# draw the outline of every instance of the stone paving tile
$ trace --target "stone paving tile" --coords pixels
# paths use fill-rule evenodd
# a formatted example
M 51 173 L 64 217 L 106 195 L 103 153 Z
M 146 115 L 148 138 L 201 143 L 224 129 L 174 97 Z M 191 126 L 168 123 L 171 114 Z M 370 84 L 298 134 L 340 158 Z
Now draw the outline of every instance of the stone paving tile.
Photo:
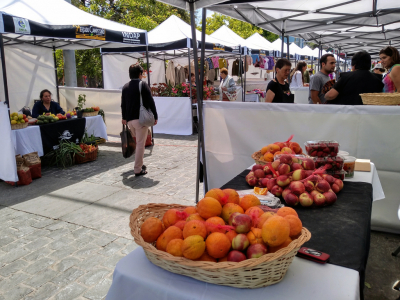
M 57 276 L 58 276 L 59 272 L 53 270 L 48 268 L 36 274 L 30 279 L 26 281 L 25 280 L 25 284 L 29 286 L 34 288 L 38 288 L 45 284 Z
M 88 272 L 77 280 L 79 282 L 87 286 L 93 286 L 95 285 L 103 279 L 110 275 L 110 273 L 112 274 L 109 269 L 101 268 L 96 268 Z
M 5 296 L 7 300 L 18 300 L 22 299 L 25 295 L 27 295 L 33 291 L 33 289 L 22 285 L 17 285 L 12 289 L 8 291 L 7 292 Z
M 0 291 L 2 291 L 4 293 L 10 290 L 10 289 L 14 289 L 17 285 L 24 282 L 30 278 L 31 276 L 32 275 L 28 274 L 22 272 L 18 272 L 13 274 L 7 278 L 6 278 L 1 281 L 0 282 Z
M 47 256 L 54 251 L 50 250 L 52 249 L 47 248 L 43 247 L 45 248 L 41 248 L 33 252 L 28 255 L 25 256 L 24 259 L 31 262 L 36 261 Z
M 30 264 L 26 261 L 21 259 L 19 259 L 5 266 L 0 269 L 0 275 L 4 277 L 8 277 L 10 275 L 19 271 L 20 270 L 25 269 L 27 265 L 29 265 Z
M 85 272 L 75 267 L 73 267 L 60 274 L 50 281 L 57 285 L 66 285 L 74 281 L 85 273 Z
M 52 283 L 49 282 L 42 286 L 34 292 L 25 297 L 24 300 L 42 300 L 51 298 L 54 295 L 59 291 L 59 287 Z
M 110 287 L 112 282 L 111 280 L 106 278 L 100 282 L 83 295 L 85 297 L 91 300 L 103 300 L 106 295 Z
M 35 262 L 29 266 L 30 267 L 25 268 L 25 272 L 26 272 L 33 275 L 51 266 L 55 263 L 55 260 L 51 259 L 52 258 L 45 257 Z
M 52 266 L 52 269 L 56 270 L 58 272 L 63 272 L 70 268 L 74 266 L 79 266 L 79 265 L 81 262 L 81 260 L 75 257 L 70 256 L 65 258 L 58 263 Z
M 67 286 L 60 291 L 54 298 L 56 300 L 74 300 L 87 289 L 83 286 L 75 282 L 73 282 L 73 283 Z

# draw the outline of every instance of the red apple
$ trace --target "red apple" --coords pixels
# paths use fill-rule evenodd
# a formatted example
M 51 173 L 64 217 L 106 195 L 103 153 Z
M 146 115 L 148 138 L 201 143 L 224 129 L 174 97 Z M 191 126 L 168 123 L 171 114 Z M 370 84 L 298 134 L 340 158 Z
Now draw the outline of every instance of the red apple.
M 247 250 L 247 258 L 249 259 L 254 258 L 258 258 L 267 253 L 267 248 L 262 244 L 252 244 L 254 245 L 250 245 L 250 246 Z
M 297 169 L 299 170 L 295 170 L 292 175 L 292 179 L 295 181 L 304 180 L 302 179 L 306 178 L 306 176 L 305 171 L 302 169 Z
M 280 175 L 282 175 L 287 174 L 291 172 L 290 166 L 287 164 L 280 164 L 278 168 L 278 171 Z
M 333 185 L 332 183 L 331 189 L 332 189 L 335 194 L 336 192 L 336 194 L 340 192 L 340 190 L 339 186 L 335 183 Z
M 249 177 L 247 182 L 249 182 L 247 183 L 251 186 L 256 186 L 258 182 L 257 178 L 253 176 L 254 177 Z
M 299 203 L 299 199 L 295 194 L 291 193 L 290 193 L 286 195 L 286 199 L 285 197 L 284 199 L 288 206 L 294 206 L 298 204 Z
M 310 194 L 306 192 L 302 193 L 299 197 L 299 201 L 301 205 L 302 206 L 307 207 L 312 205 L 313 204 L 313 200 Z
M 240 215 L 235 215 L 232 219 L 232 224 L 230 225 L 234 227 L 236 232 L 239 233 L 247 233 L 250 231 L 252 223 L 252 221 L 251 217 L 245 214 L 238 214 Z
M 326 199 L 324 195 L 320 193 L 318 194 L 316 194 L 313 199 L 314 200 L 314 204 L 317 206 L 322 206 L 326 204 Z
M 264 166 L 257 164 L 256 165 L 255 164 L 252 168 L 253 173 L 254 171 L 259 169 L 262 170 L 264 169 Z
M 294 194 L 298 196 L 305 192 L 305 187 L 303 183 L 299 181 L 292 181 L 289 186 L 289 187 L 293 194 Z
M 273 178 L 273 175 L 269 174 L 265 176 L 267 177 L 266 178 L 270 179 Z
M 277 179 L 277 185 L 281 186 L 279 187 L 284 187 L 290 184 L 291 181 L 289 177 L 285 175 L 280 175 Z
M 332 176 L 328 174 L 323 174 L 322 177 L 331 185 L 335 182 L 335 178 Z
M 339 186 L 338 187 L 340 188 L 341 191 L 343 188 L 343 181 L 339 179 L 335 179 L 335 184 Z
M 232 241 L 232 248 L 235 250 L 242 251 L 246 249 L 249 245 L 250 244 L 249 239 L 248 239 L 246 234 L 239 234 L 233 238 Z
M 269 180 L 267 184 L 267 187 L 270 192 L 274 186 L 277 185 L 277 180 L 276 178 L 273 178 L 269 179 Z
M 291 193 L 291 191 L 289 187 L 288 187 L 284 189 L 282 193 L 282 196 L 285 200 L 286 195 L 290 193 Z
M 317 195 L 321 193 L 315 190 L 314 190 L 310 192 L 311 197 L 314 199 L 315 195 Z
M 238 215 L 240 215 L 240 213 L 239 212 L 235 212 L 231 214 L 228 220 L 229 225 L 232 226 L 232 222 L 234 217 Z
M 254 176 L 257 178 L 265 178 L 265 174 L 263 170 L 262 169 L 258 169 L 254 171 Z
M 270 191 L 274 196 L 279 197 L 281 196 L 283 191 L 282 187 L 281 187 L 277 185 L 275 185 Z
M 264 178 L 260 179 L 261 181 L 262 188 L 263 187 L 267 187 L 267 184 L 269 180 L 268 178 Z
M 328 182 L 326 180 L 322 179 L 323 180 L 318 181 L 315 186 L 315 189 L 320 192 L 323 193 L 327 192 L 330 188 L 330 186 Z
M 330 205 L 336 202 L 337 198 L 336 194 L 332 191 L 328 191 L 323 194 L 324 195 L 326 200 L 326 204 Z
M 236 262 L 240 262 L 247 259 L 245 255 L 241 252 L 236 250 L 233 250 L 228 253 L 228 255 L 227 260 L 229 261 Z
M 280 156 L 279 159 L 281 162 L 281 163 L 289 165 L 293 164 L 292 163 L 292 158 L 291 156 L 287 154 L 284 154 Z
M 313 191 L 315 187 L 313 182 L 309 180 L 308 180 L 304 182 L 304 185 L 307 192 L 309 192 Z
M 266 175 L 271 174 L 272 174 L 272 172 L 269 167 L 268 165 L 265 165 L 263 169 L 263 170 Z
M 303 168 L 306 170 L 313 170 L 315 169 L 315 165 L 314 161 L 310 158 L 304 158 L 303 161 Z
M 293 171 L 299 170 L 303 170 L 304 169 L 302 165 L 303 164 L 297 163 L 292 163 L 291 167 Z

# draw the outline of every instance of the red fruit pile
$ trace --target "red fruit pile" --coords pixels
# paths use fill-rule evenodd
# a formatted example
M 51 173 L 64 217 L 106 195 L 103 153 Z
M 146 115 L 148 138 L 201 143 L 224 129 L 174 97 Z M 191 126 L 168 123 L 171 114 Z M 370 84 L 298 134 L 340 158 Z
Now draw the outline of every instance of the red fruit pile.
M 314 159 L 315 163 L 315 167 L 318 168 L 326 165 L 327 166 L 326 169 L 328 172 L 333 172 L 340 171 L 343 169 L 344 163 L 344 158 L 341 156 L 338 156 L 334 157 L 315 157 Z
M 305 144 L 305 148 L 308 155 L 315 157 L 323 157 L 332 156 L 332 157 L 336 156 L 339 150 L 339 143 L 335 141 L 331 140 L 327 141 L 321 140 L 319 141 L 307 141 Z

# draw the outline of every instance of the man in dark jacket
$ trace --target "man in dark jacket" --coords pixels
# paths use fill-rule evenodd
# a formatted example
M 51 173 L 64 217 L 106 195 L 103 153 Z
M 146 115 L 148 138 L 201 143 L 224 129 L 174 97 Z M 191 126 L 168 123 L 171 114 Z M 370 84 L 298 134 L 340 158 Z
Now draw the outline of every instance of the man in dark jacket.
M 332 89 L 325 94 L 326 104 L 353 105 L 363 105 L 362 99 L 360 94 L 367 93 L 378 93 L 382 92 L 383 84 L 376 75 L 370 72 L 371 64 L 371 57 L 369 53 L 365 51 L 360 51 L 355 54 L 352 59 L 352 72 L 341 73 L 340 78 L 334 85 Z
M 133 137 L 136 137 L 136 146 L 134 170 L 135 176 L 139 176 L 147 174 L 146 168 L 143 164 L 145 143 L 148 133 L 148 127 L 140 125 L 139 121 L 140 107 L 140 97 L 139 84 L 141 81 L 143 72 L 143 68 L 139 65 L 131 65 L 129 68 L 129 75 L 132 80 L 123 86 L 121 99 L 122 119 L 122 124 L 128 125 Z M 155 126 L 157 123 L 158 117 L 156 108 L 148 83 L 142 82 L 141 91 L 143 106 L 147 109 L 149 109 L 153 112 L 155 120 Z

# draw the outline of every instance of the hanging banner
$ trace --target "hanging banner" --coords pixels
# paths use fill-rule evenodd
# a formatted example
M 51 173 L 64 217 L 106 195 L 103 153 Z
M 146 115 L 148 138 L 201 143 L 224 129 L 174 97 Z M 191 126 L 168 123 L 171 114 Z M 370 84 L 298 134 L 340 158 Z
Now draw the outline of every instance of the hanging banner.
M 225 51 L 225 46 L 221 44 L 213 44 L 213 50 L 218 50 Z
M 106 31 L 105 29 L 89 25 L 73 25 L 76 29 L 76 38 L 85 39 L 101 40 L 104 41 L 106 40 Z
M 24 18 L 13 17 L 15 32 L 15 33 L 22 34 L 31 34 L 31 32 L 30 25 L 28 20 Z

